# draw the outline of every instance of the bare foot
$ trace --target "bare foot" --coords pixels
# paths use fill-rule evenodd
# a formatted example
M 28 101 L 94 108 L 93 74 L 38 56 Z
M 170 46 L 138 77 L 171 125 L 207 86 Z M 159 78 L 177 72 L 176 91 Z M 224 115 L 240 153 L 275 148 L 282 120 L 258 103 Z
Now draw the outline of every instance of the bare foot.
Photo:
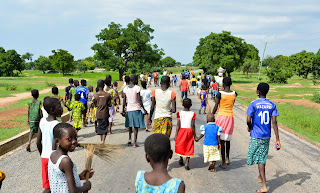
M 229 159 L 227 158 L 226 157 L 226 161 L 225 161 L 228 166 L 230 163 Z
M 214 168 L 210 170 L 212 171 L 210 172 L 216 172 L 216 169 Z
M 108 132 L 108 135 L 111 135 L 112 133 L 113 132 Z
M 260 175 L 258 177 L 258 182 L 261 183 L 262 183 L 262 181 Z
M 133 147 L 136 148 L 140 146 L 136 144 L 135 143 Z
M 265 193 L 269 190 L 267 189 L 263 189 L 263 188 L 256 191 L 259 193 Z
M 218 166 L 224 169 L 226 169 L 226 163 L 223 163 Z

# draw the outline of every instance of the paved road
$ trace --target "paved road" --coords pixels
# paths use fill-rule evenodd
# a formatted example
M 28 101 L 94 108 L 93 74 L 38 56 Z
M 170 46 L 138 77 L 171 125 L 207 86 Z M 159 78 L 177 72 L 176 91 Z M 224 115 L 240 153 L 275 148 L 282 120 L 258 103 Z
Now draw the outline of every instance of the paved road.
M 210 173 L 207 169 L 207 164 L 203 164 L 203 155 L 202 150 L 203 140 L 195 144 L 195 155 L 191 160 L 190 164 L 191 170 L 187 171 L 178 164 L 179 157 L 175 155 L 169 163 L 169 172 L 172 176 L 183 179 L 186 185 L 186 192 L 194 193 L 199 192 L 254 192 L 261 187 L 257 182 L 258 171 L 256 166 L 246 166 L 246 159 L 247 150 L 250 138 L 246 128 L 245 119 L 245 111 L 240 105 L 236 103 L 234 108 L 235 124 L 234 135 L 231 144 L 231 163 L 227 169 L 217 168 L 217 173 Z M 319 192 L 320 186 L 320 153 L 319 149 L 302 141 L 296 137 L 280 129 L 280 136 L 282 147 L 281 151 L 276 151 L 273 145 L 275 141 L 273 136 L 271 143 L 267 165 L 267 176 L 269 192 Z M 118 193 L 135 192 L 134 185 L 135 176 L 138 170 L 142 170 L 151 171 L 150 165 L 146 162 L 143 144 L 146 137 L 151 134 L 141 130 L 138 137 L 140 147 L 134 148 L 125 146 L 128 138 L 128 134 L 124 127 L 124 118 L 117 114 L 115 121 L 114 132 L 111 136 L 107 136 L 106 144 L 119 144 L 124 148 L 119 150 L 113 156 L 114 163 L 109 163 L 94 155 L 93 167 L 96 171 L 95 175 L 92 179 L 92 190 L 89 192 L 113 192 Z M 0 170 L 6 171 L 7 177 L 3 184 L 1 192 L 24 192 L 41 192 L 41 172 L 40 157 L 33 142 L 31 154 L 22 149 L 0 160 Z M 79 142 L 99 143 L 99 137 L 95 135 L 93 126 L 87 127 L 79 132 Z M 80 148 L 69 155 L 77 165 L 79 173 L 84 167 L 84 150 Z M 199 130 L 199 126 L 206 123 L 206 117 L 197 113 L 196 126 L 198 135 L 200 134 Z M 197 112 L 200 104 L 199 100 L 195 96 L 191 96 L 193 103 L 191 110 Z M 178 99 L 177 105 L 178 110 L 182 110 L 182 106 Z M 174 150 L 174 143 L 173 136 L 171 136 L 172 147 Z M 176 123 L 176 119 L 174 119 L 174 127 Z M 177 93 L 177 88 L 173 88 Z M 280 111 L 280 116 L 284 116 Z

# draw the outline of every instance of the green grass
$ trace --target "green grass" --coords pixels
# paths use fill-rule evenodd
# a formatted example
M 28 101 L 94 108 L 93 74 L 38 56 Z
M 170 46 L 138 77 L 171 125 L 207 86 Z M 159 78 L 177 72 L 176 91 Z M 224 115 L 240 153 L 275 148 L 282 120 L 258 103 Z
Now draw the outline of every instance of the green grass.
M 0 141 L 2 141 L 10 138 L 18 134 L 24 130 L 24 128 L 20 127 L 15 127 L 13 128 L 0 128 Z
M 320 142 L 320 132 L 319 111 L 317 108 L 313 108 L 307 107 L 303 105 L 298 105 L 290 103 L 276 103 L 280 115 L 278 121 L 285 126 L 306 137 L 315 142 Z M 309 100 L 311 103 L 313 98 L 312 94 L 317 91 L 320 92 L 320 87 L 312 87 L 314 86 L 311 79 L 303 79 L 297 76 L 294 76 L 290 79 L 289 79 L 287 84 L 281 84 L 269 83 L 270 87 L 270 90 L 267 97 L 271 100 L 282 99 L 305 100 Z M 256 88 L 259 82 L 267 82 L 267 78 L 263 72 L 261 76 L 262 80 L 258 81 L 258 73 L 251 73 L 248 77 L 239 72 L 234 72 L 231 74 L 233 82 L 232 89 L 236 90 L 239 95 L 237 99 L 238 102 L 246 106 L 248 106 L 251 102 L 257 98 L 256 93 Z

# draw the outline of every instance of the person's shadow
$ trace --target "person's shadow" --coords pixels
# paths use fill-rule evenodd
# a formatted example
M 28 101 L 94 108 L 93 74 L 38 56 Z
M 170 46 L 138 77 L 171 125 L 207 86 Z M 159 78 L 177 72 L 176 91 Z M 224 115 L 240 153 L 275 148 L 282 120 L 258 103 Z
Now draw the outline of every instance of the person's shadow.
M 306 180 L 311 179 L 311 175 L 313 174 L 306 172 L 298 172 L 295 174 L 285 174 L 281 176 L 280 175 L 285 172 L 281 171 L 277 171 L 277 173 L 273 176 L 276 178 L 269 180 L 267 178 L 267 184 L 269 187 L 269 188 L 268 192 L 272 192 L 278 188 L 279 187 L 285 184 L 285 183 L 299 180 L 295 185 L 301 186 Z

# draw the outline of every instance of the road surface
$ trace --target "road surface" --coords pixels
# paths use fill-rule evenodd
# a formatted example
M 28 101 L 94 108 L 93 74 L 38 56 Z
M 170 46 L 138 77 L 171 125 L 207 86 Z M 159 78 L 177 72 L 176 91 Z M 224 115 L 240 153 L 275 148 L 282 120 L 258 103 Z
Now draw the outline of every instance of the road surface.
M 191 158 L 190 165 L 191 170 L 187 171 L 178 164 L 179 157 L 175 154 L 169 163 L 168 169 L 171 176 L 183 179 L 186 185 L 186 192 L 192 193 L 203 192 L 254 192 L 261 187 L 257 180 L 258 173 L 257 166 L 246 166 L 246 160 L 247 150 L 250 139 L 245 120 L 245 109 L 240 105 L 237 102 L 234 107 L 234 114 L 235 122 L 234 135 L 231 143 L 230 164 L 227 169 L 222 169 L 218 167 L 216 173 L 210 173 L 207 169 L 207 164 L 203 164 L 203 153 L 202 151 L 203 139 L 195 144 L 195 156 Z M 320 188 L 320 152 L 318 148 L 307 143 L 287 132 L 280 129 L 280 137 L 282 148 L 280 151 L 276 151 L 273 145 L 275 141 L 274 136 L 272 136 L 266 170 L 269 192 L 319 192 Z M 93 159 L 93 167 L 95 171 L 95 176 L 91 179 L 92 185 L 91 193 L 105 192 L 120 193 L 135 192 L 134 182 L 137 171 L 140 170 L 150 171 L 151 169 L 145 158 L 143 143 L 147 136 L 151 134 L 140 129 L 138 139 L 140 147 L 137 148 L 127 147 L 128 133 L 124 127 L 124 118 L 118 113 L 115 118 L 115 124 L 112 135 L 107 136 L 106 143 L 120 145 L 122 148 L 112 155 L 112 163 L 107 162 L 96 156 Z M 41 169 L 40 157 L 36 149 L 35 143 L 32 143 L 32 153 L 26 152 L 24 148 L 17 151 L 8 156 L 4 156 L 0 161 L 0 170 L 5 171 L 7 178 L 3 183 L 1 192 L 8 193 L 18 192 L 25 193 L 42 192 Z M 90 125 L 79 132 L 78 142 L 99 143 L 99 137 L 95 135 L 93 125 Z M 191 110 L 197 113 L 196 125 L 197 135 L 200 135 L 199 126 L 206 123 L 206 116 L 197 114 L 200 103 L 196 96 L 190 96 L 193 102 Z M 74 152 L 69 154 L 73 162 L 77 164 L 79 173 L 84 169 L 84 151 L 81 147 Z M 171 136 L 172 148 L 174 150 L 174 129 Z M 177 109 L 182 110 L 181 102 L 177 99 Z M 178 89 L 176 87 L 172 89 L 180 96 Z M 174 128 L 176 123 L 175 113 L 174 115 Z M 280 112 L 280 116 L 286 116 Z

